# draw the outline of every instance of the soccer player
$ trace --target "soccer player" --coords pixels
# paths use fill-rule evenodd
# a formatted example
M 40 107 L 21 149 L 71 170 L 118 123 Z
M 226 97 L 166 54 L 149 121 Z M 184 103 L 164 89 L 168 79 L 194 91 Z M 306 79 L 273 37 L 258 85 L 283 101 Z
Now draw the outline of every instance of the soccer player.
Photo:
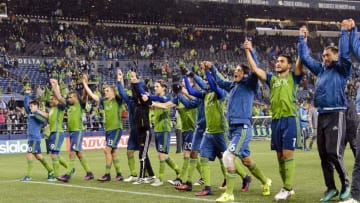
M 33 155 L 43 165 L 48 172 L 48 181 L 56 181 L 56 178 L 54 177 L 54 173 L 52 169 L 47 162 L 43 157 L 41 153 L 41 129 L 46 121 L 46 118 L 41 115 L 38 108 L 40 104 L 36 100 L 30 101 L 29 94 L 31 93 L 31 89 L 26 89 L 24 97 L 24 107 L 26 112 L 28 116 L 27 128 L 28 140 L 28 151 L 26 155 L 27 163 L 27 175 L 20 180 L 23 181 L 28 181 L 32 180 L 33 160 Z
M 359 203 L 360 201 L 360 146 L 360 136 L 359 131 L 360 133 L 359 125 L 358 127 L 356 137 L 356 143 L 355 145 L 357 146 L 356 150 L 356 154 L 353 172 L 352 173 L 351 197 L 351 198 L 345 201 L 341 202 L 342 203 Z M 360 60 L 360 42 L 358 38 L 358 29 L 353 19 L 349 19 L 351 33 L 350 31 L 350 42 L 351 50 L 359 62 Z M 356 98 L 356 105 L 358 114 L 359 116 L 360 110 L 360 88 L 358 88 Z
M 250 142 L 252 135 L 251 124 L 253 100 L 258 88 L 258 78 L 255 74 L 251 74 L 250 69 L 244 65 L 238 65 L 235 70 L 234 75 L 234 81 L 226 81 L 220 76 L 215 66 L 206 61 L 205 66 L 210 67 L 212 75 L 219 86 L 230 93 L 227 108 L 228 113 L 227 118 L 229 125 L 229 135 L 230 142 L 227 149 L 223 155 L 223 162 L 227 170 L 226 182 L 227 186 L 226 191 L 215 201 L 222 202 L 234 201 L 233 191 L 236 177 L 236 170 L 234 161 L 238 156 L 244 165 L 248 168 L 253 175 L 262 182 L 263 195 L 270 195 L 271 180 L 265 176 L 261 170 L 255 162 L 250 156 L 249 142 Z M 248 176 L 243 180 L 247 188 L 251 180 L 250 176 Z
M 190 95 L 191 95 L 204 100 L 204 106 L 206 125 L 205 135 L 202 139 L 200 150 L 202 170 L 202 176 L 204 180 L 205 188 L 199 192 L 195 194 L 198 196 L 204 196 L 212 194 L 211 187 L 210 170 L 209 161 L 213 161 L 217 155 L 222 154 L 226 149 L 226 145 L 225 140 L 224 133 L 226 129 L 225 122 L 223 101 L 224 101 L 226 94 L 222 89 L 218 88 L 214 85 L 214 81 L 211 75 L 210 71 L 207 70 L 203 63 L 201 65 L 205 71 L 208 82 L 212 90 L 201 92 L 193 89 L 190 84 L 187 76 L 184 76 L 186 88 Z
M 130 129 L 130 137 L 129 137 L 127 150 L 128 162 L 131 174 L 128 178 L 124 179 L 124 182 L 135 182 L 132 184 L 136 184 L 149 183 L 155 180 L 154 172 L 153 171 L 150 160 L 148 156 L 148 151 L 151 140 L 150 126 L 149 117 L 149 109 L 152 103 L 150 99 L 146 96 L 141 96 L 137 90 L 138 80 L 135 72 L 130 72 L 130 80 L 132 87 L 132 96 L 129 96 L 125 91 L 123 85 L 123 72 L 119 69 L 117 73 L 118 79 L 117 85 L 119 93 L 128 106 L 129 113 Z M 139 150 L 140 170 L 139 177 L 136 177 L 134 154 L 134 150 Z M 146 172 L 150 176 L 146 179 L 145 177 Z
M 118 148 L 118 144 L 121 138 L 122 132 L 122 120 L 121 116 L 122 106 L 122 100 L 119 95 L 116 94 L 116 86 L 106 86 L 104 89 L 104 97 L 100 97 L 94 94 L 89 87 L 87 83 L 88 82 L 86 74 L 85 76 L 84 74 L 82 82 L 86 91 L 89 96 L 99 104 L 103 108 L 104 112 L 105 137 L 106 141 L 106 146 L 104 150 L 106 161 L 105 174 L 96 180 L 103 182 L 111 180 L 110 170 L 113 163 L 116 171 L 115 181 L 122 181 L 123 177 L 121 173 L 120 165 L 120 161 L 117 154 Z
M 174 162 L 168 154 L 170 149 L 170 136 L 171 128 L 170 113 L 170 109 L 156 108 L 154 110 L 154 125 L 155 139 L 156 149 L 158 153 L 158 157 L 160 162 L 159 173 L 159 177 L 151 185 L 156 187 L 163 185 L 163 181 L 165 168 L 165 163 L 172 168 L 175 172 L 177 177 L 179 176 L 180 170 L 176 163 Z M 157 80 L 154 84 L 155 95 L 149 95 L 149 96 L 153 102 L 159 102 L 164 103 L 170 101 L 170 97 L 166 94 L 167 84 L 162 80 Z M 148 95 L 142 87 L 138 84 L 138 89 L 141 95 Z
M 279 171 L 283 182 L 283 186 L 280 191 L 275 196 L 275 200 L 285 200 L 294 194 L 293 187 L 293 181 L 295 166 L 294 155 L 294 151 L 296 147 L 296 142 L 299 131 L 297 124 L 297 115 L 296 94 L 302 75 L 302 66 L 298 60 L 294 72 L 291 71 L 292 65 L 292 60 L 290 56 L 282 54 L 278 56 L 275 68 L 276 73 L 267 73 L 263 70 L 257 67 L 255 60 L 255 53 L 252 49 L 251 41 L 245 40 L 244 44 L 246 56 L 251 70 L 253 73 L 257 75 L 260 80 L 264 81 L 269 85 L 271 93 L 270 98 L 272 117 L 271 130 L 272 128 L 271 143 L 271 149 L 276 151 L 279 165 Z
M 59 177 L 59 170 L 60 164 L 66 168 L 68 171 L 69 167 L 68 164 L 65 160 L 64 158 L 59 155 L 61 147 L 63 143 L 64 139 L 63 120 L 64 116 L 64 112 L 66 107 L 59 102 L 53 94 L 50 98 L 50 108 L 51 106 L 49 113 L 45 112 L 39 112 L 42 116 L 48 119 L 49 126 L 50 130 L 50 135 L 48 139 L 48 143 L 53 164 L 54 175 L 55 177 Z
M 318 124 L 317 143 L 324 179 L 327 189 L 324 196 L 319 200 L 322 202 L 327 202 L 339 194 L 334 181 L 334 167 L 338 173 L 342 186 L 339 197 L 341 201 L 345 199 L 350 195 L 350 185 L 348 176 L 343 161 L 343 156 L 345 133 L 346 128 L 345 121 L 345 112 L 347 108 L 347 102 L 345 92 L 345 86 L 351 74 L 351 67 L 349 34 L 350 22 L 344 20 L 341 24 L 341 32 L 339 40 L 339 49 L 334 46 L 325 47 L 323 54 L 323 64 L 311 58 L 309 49 L 306 42 L 306 32 L 302 32 L 300 27 L 298 51 L 301 61 L 317 78 L 315 86 L 314 103 L 317 108 L 319 113 L 318 118 Z
M 58 81 L 52 78 L 50 81 L 54 95 L 61 104 L 67 106 L 67 129 L 69 132 L 70 143 L 69 164 L 69 168 L 65 175 L 58 177 L 58 180 L 65 182 L 69 181 L 75 171 L 74 164 L 76 156 L 78 158 L 86 173 L 84 180 L 90 180 L 94 178 L 94 176 L 89 167 L 86 159 L 82 151 L 82 147 L 83 133 L 84 127 L 82 121 L 82 117 L 86 104 L 87 96 L 85 90 L 80 100 L 79 95 L 74 91 L 69 92 L 66 99 L 62 97 L 59 86 Z

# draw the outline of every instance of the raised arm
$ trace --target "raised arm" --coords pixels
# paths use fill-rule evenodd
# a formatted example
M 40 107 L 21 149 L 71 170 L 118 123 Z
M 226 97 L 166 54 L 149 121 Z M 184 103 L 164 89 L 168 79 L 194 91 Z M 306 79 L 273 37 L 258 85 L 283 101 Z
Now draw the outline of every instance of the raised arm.
M 349 31 L 348 31 L 351 27 L 351 22 L 348 20 L 344 20 L 341 24 L 341 32 L 339 40 L 339 59 L 337 67 L 336 65 L 335 67 L 339 73 L 340 73 L 346 77 L 349 77 L 351 73 L 352 61 L 351 63 L 350 52 L 350 46 Z
M 215 65 L 212 64 L 210 69 L 213 76 L 213 77 L 218 85 L 222 88 L 228 91 L 230 91 L 232 83 L 232 82 L 225 80 L 224 77 L 223 78 L 221 74 L 220 74 L 215 66 Z
M 59 85 L 57 80 L 55 79 L 50 79 L 50 84 L 51 84 L 54 95 L 58 101 L 62 104 L 66 104 L 66 100 L 61 96 Z
M 187 108 L 189 109 L 198 107 L 199 103 L 199 100 L 195 98 L 196 99 L 189 99 L 185 96 L 181 94 L 179 94 L 178 97 L 179 101 Z
M 355 23 L 352 19 L 350 19 L 351 27 L 350 37 L 350 41 L 351 49 L 354 55 L 359 62 L 360 60 L 360 43 L 358 33 L 358 29 Z
M 94 100 L 98 103 L 100 102 L 100 98 L 92 92 L 88 85 L 88 80 L 86 75 L 84 75 L 82 81 L 84 88 L 88 95 Z
M 24 100 L 24 107 L 27 114 L 30 114 L 31 112 L 29 102 L 30 104 L 30 98 L 29 94 L 31 93 L 31 89 L 27 89 L 26 91 L 25 89 Z
M 304 26 L 300 28 L 299 34 L 298 53 L 301 63 L 307 67 L 313 74 L 317 75 L 321 72 L 322 68 L 322 64 L 319 62 L 315 60 L 310 56 L 310 52 L 308 47 L 307 44 L 307 29 L 304 28 Z
M 196 90 L 191 86 L 189 80 L 187 76 L 184 76 L 184 78 L 185 86 L 189 94 L 193 96 L 198 98 L 203 99 L 205 95 L 204 93 Z
M 213 90 L 217 95 L 219 100 L 223 99 L 224 98 L 226 94 L 223 89 L 219 88 L 216 84 L 210 71 L 208 70 L 210 65 L 208 62 L 205 66 L 206 68 L 205 74 L 208 80 L 209 85 L 211 90 Z
M 255 60 L 254 59 L 253 55 L 257 56 L 256 55 L 253 51 L 252 49 L 252 45 L 250 41 L 246 40 L 245 40 L 244 44 L 245 52 L 249 65 L 250 68 L 253 73 L 257 75 L 260 80 L 265 81 L 266 81 L 267 78 L 266 73 L 265 71 L 259 68 Z
M 126 92 L 123 85 L 124 84 L 123 79 L 123 74 L 121 70 L 119 69 L 118 68 L 117 75 L 117 87 L 119 94 L 124 100 L 127 104 L 130 102 L 130 97 Z

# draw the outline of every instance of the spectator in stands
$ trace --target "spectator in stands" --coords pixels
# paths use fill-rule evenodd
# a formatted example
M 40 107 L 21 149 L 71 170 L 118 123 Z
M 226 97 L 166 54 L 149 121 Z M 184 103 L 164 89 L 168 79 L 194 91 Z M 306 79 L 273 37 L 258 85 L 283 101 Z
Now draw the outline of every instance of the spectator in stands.
M 7 109 L 7 105 L 5 101 L 1 98 L 0 99 L 0 109 L 4 110 Z

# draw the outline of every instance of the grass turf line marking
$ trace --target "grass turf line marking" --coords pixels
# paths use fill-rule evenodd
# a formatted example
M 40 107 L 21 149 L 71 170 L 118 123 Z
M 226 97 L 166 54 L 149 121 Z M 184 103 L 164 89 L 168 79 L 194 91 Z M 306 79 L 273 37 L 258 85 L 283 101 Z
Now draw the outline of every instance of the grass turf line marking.
M 61 184 L 45 182 L 31 181 L 27 181 L 29 182 L 23 182 L 26 183 L 36 184 L 51 185 L 61 187 L 78 188 L 82 189 L 86 189 L 102 191 L 113 192 L 124 193 L 128 193 L 138 195 L 143 195 L 156 197 L 165 198 L 179 199 L 190 200 L 201 201 L 210 202 L 214 202 L 216 201 L 211 199 L 195 198 L 180 196 L 170 195 L 153 193 L 139 192 L 132 191 L 126 190 L 121 190 L 106 188 L 93 187 L 76 185 L 68 184 Z M 234 203 L 242 203 L 240 202 L 231 202 Z

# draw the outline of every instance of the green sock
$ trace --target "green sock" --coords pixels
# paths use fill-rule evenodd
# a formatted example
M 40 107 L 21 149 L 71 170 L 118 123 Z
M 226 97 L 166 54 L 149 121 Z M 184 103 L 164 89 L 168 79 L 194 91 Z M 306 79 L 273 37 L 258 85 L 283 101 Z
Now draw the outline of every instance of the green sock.
M 185 180 L 186 173 L 188 172 L 188 168 L 190 159 L 189 157 L 184 157 L 183 164 L 180 175 L 180 179 L 183 180 Z
M 162 183 L 163 182 L 165 167 L 165 160 L 160 160 L 159 175 L 159 179 Z
M 236 171 L 230 171 L 227 173 L 226 182 L 226 191 L 224 191 L 228 194 L 233 194 L 234 184 L 235 186 L 236 175 Z
M 194 159 L 190 158 L 189 168 L 188 169 L 188 173 L 187 182 L 192 183 L 193 175 L 194 172 L 197 164 L 198 163 L 198 159 Z
M 226 179 L 227 175 L 226 176 L 227 172 L 227 171 L 222 161 L 223 160 L 219 158 L 220 165 L 221 169 L 224 179 Z
M 79 159 L 82 166 L 87 173 L 91 171 L 88 165 L 87 159 L 84 157 L 83 157 Z
M 43 158 L 39 160 L 42 165 L 46 168 L 49 173 L 50 171 L 51 173 L 52 169 L 46 160 L 46 159 Z
M 121 173 L 120 165 L 120 161 L 117 157 L 117 159 L 114 159 L 113 162 L 114 167 L 116 171 L 116 173 Z
M 250 172 L 259 180 L 263 183 L 261 184 L 265 184 L 267 179 L 260 168 L 258 167 L 257 166 L 255 162 L 253 165 L 249 167 Z
M 176 163 L 169 157 L 165 160 L 168 165 L 175 171 L 177 175 L 180 173 L 180 170 Z
M 58 157 L 59 162 L 64 168 L 68 169 L 69 167 L 67 162 L 62 156 L 58 156 L 59 158 Z
M 201 160 L 202 173 L 202 177 L 204 181 L 204 185 L 207 186 L 211 186 L 210 172 L 209 159 L 204 157 L 202 157 Z
M 284 188 L 288 190 L 291 190 L 292 188 L 293 180 L 295 169 L 295 163 L 294 158 L 291 158 L 284 160 L 285 164 L 284 162 L 285 175 Z
M 202 178 L 202 171 L 201 166 L 201 162 L 199 158 L 197 158 L 197 161 L 196 168 Z
M 53 164 L 54 176 L 57 177 L 59 176 L 59 168 L 60 166 L 59 157 L 54 157 L 56 158 L 52 158 Z
M 28 160 L 27 163 L 27 176 L 31 177 L 32 176 L 33 164 L 33 160 Z
M 106 165 L 106 169 L 105 172 L 106 174 L 110 174 L 111 165 Z
M 133 176 L 137 176 L 136 170 L 135 167 L 135 161 L 134 156 L 128 156 L 128 164 L 130 171 L 130 175 Z
M 243 178 L 245 178 L 247 174 L 244 168 L 242 167 L 240 162 L 239 159 L 235 158 L 234 163 L 236 171 L 236 173 L 242 177 Z
M 284 160 L 278 160 L 279 166 L 279 171 L 283 184 L 285 183 L 285 164 Z
M 70 159 L 68 163 L 67 173 L 69 176 L 71 172 L 74 167 L 75 160 L 74 159 Z

